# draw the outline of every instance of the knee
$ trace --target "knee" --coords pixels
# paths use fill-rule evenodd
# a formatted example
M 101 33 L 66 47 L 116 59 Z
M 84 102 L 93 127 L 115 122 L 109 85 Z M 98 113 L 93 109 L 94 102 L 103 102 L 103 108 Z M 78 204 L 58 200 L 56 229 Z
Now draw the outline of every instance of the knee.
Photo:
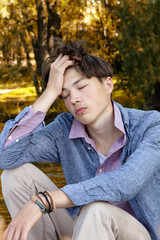
M 105 207 L 105 205 L 108 203 L 104 202 L 92 202 L 94 203 L 87 204 L 84 208 L 85 211 L 92 212 L 97 212 L 104 211 Z
M 109 204 L 108 203 L 102 202 L 96 202 L 85 205 L 80 211 L 80 212 L 76 218 L 74 224 L 74 232 L 75 234 L 79 234 L 80 229 L 82 231 L 84 230 L 89 231 L 93 229 L 93 228 L 98 230 L 95 231 L 99 231 L 103 232 L 106 231 L 106 227 L 110 228 L 112 220 L 112 215 L 107 206 L 105 206 Z M 86 227 L 87 225 L 87 229 Z M 98 225 L 98 229 L 97 227 Z
M 19 166 L 21 167 L 13 168 L 15 169 L 4 170 L 1 176 L 1 181 L 3 186 L 7 185 L 11 185 L 13 186 L 15 181 L 19 178 L 20 175 L 22 179 L 22 176 L 24 176 L 24 174 L 22 174 L 23 168 L 23 166 Z
M 82 208 L 82 213 L 87 217 L 93 217 L 95 218 L 105 216 L 105 220 L 108 216 L 109 219 L 111 215 L 110 208 L 110 204 L 105 202 L 95 202 L 93 203 L 88 204 Z
M 11 190 L 14 191 L 14 187 L 17 185 L 15 184 L 16 178 L 16 174 L 13 173 L 16 172 L 16 169 L 11 169 L 9 170 L 4 170 L 1 176 L 1 183 L 2 189 L 2 193 L 4 197 L 5 198 L 9 197 L 10 194 L 12 194 Z
M 18 188 L 20 185 L 24 185 L 25 186 L 27 184 L 28 178 L 26 177 L 27 173 L 27 166 L 24 167 L 24 165 L 13 169 L 8 170 L 4 170 L 1 176 L 2 193 L 4 197 L 6 197 L 14 192 L 18 190 Z M 28 165 L 27 163 L 26 165 Z

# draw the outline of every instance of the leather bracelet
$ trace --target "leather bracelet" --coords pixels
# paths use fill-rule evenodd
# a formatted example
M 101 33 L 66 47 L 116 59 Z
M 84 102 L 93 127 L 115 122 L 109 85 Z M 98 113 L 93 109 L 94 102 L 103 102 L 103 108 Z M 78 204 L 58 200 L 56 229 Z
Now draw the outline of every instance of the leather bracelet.
M 47 212 L 49 212 L 49 208 L 45 203 L 41 197 L 37 194 L 36 195 L 42 204 L 45 208 L 46 210 L 47 208 Z
M 41 211 L 46 214 L 49 212 L 47 210 L 38 200 L 34 203 L 36 204 L 40 207 Z
M 50 198 L 51 204 L 51 212 L 55 212 L 56 210 L 55 202 L 54 201 L 52 197 L 50 192 L 48 191 L 43 192 L 46 193 L 49 198 Z
M 47 209 L 37 200 L 37 196 L 33 195 L 29 198 L 35 203 L 35 204 L 39 206 L 42 212 L 46 214 L 48 213 Z
M 45 193 L 44 192 L 40 192 L 37 194 L 40 194 L 44 196 L 47 202 L 49 207 L 48 208 L 48 213 L 52 212 L 51 211 L 51 205 Z

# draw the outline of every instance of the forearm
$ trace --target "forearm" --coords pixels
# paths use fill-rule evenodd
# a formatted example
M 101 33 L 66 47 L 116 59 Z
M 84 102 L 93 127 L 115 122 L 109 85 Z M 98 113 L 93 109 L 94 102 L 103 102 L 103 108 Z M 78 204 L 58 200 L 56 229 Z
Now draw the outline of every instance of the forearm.
M 47 113 L 47 112 L 53 103 L 54 103 L 58 96 L 58 94 L 55 94 L 57 93 L 48 89 L 46 89 L 38 99 L 33 103 L 32 107 L 34 112 L 41 111 L 45 113 Z
M 57 190 L 55 191 L 51 191 L 50 193 L 55 203 L 56 208 L 67 208 L 76 206 L 68 196 L 61 190 Z

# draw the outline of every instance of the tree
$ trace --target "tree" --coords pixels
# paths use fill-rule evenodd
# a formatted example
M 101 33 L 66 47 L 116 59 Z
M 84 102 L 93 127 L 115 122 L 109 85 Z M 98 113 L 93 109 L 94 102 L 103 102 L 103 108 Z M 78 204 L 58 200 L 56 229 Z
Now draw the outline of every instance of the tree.
M 1 14 L 0 18 L 3 31 L 1 34 L 2 37 L 1 48 L 3 55 L 3 59 L 8 62 L 9 60 L 13 61 L 13 56 L 17 55 L 17 60 L 20 65 L 21 61 L 20 61 L 23 50 L 26 54 L 26 58 L 29 66 L 30 66 L 30 53 L 33 49 L 37 70 L 38 75 L 41 76 L 41 67 L 42 63 L 46 57 L 50 54 L 54 47 L 54 37 L 61 37 L 60 22 L 61 21 L 60 17 L 57 13 L 56 6 L 57 8 L 57 1 L 45 0 L 18 0 L 10 1 L 10 0 L 0 4 L 0 9 L 5 9 L 7 14 Z M 13 42 L 12 37 L 14 40 Z
M 82 39 L 87 41 L 90 52 L 91 52 L 100 56 L 103 57 L 110 62 L 112 62 L 115 56 L 115 45 L 113 40 L 116 36 L 116 18 L 114 8 L 118 1 L 112 0 L 93 0 L 95 1 L 87 0 L 84 1 L 80 0 L 61 0 L 61 2 L 59 5 L 58 11 L 61 17 L 61 29 L 64 39 Z
M 13 49 L 9 47 L 9 42 L 12 42 L 9 36 L 13 37 L 13 31 L 10 30 L 14 28 L 14 38 L 15 46 L 22 46 L 17 48 L 17 57 L 21 56 L 20 49 L 25 51 L 29 67 L 30 65 L 30 51 L 33 50 L 37 68 L 38 75 L 41 75 L 41 66 L 43 61 L 53 50 L 56 44 L 55 37 L 59 37 L 65 39 L 83 39 L 87 41 L 91 52 L 105 58 L 109 61 L 114 58 L 115 49 L 113 39 L 115 38 L 116 30 L 115 17 L 114 10 L 115 0 L 104 1 L 94 0 L 95 1 L 87 0 L 46 0 L 10 0 L 5 2 L 4 6 L 7 10 L 8 17 L 4 16 L 2 25 L 5 30 L 5 39 L 9 38 L 8 42 L 4 41 L 4 51 L 5 61 L 7 61 L 6 53 L 8 52 L 8 47 L 10 48 L 14 55 L 15 55 L 14 47 Z M 12 26 L 5 28 L 4 23 L 9 20 Z M 9 53 L 10 59 L 13 55 Z
M 18 65 L 22 65 L 21 64 L 25 57 L 25 52 L 27 56 L 28 65 L 30 63 L 29 52 L 31 50 L 29 46 L 27 33 L 24 28 L 22 28 L 23 23 L 23 19 L 19 11 L 20 10 L 17 3 L 13 4 L 12 2 L 10 3 L 6 3 L 6 5 L 1 5 L 0 8 L 1 6 L 0 24 L 2 29 L 1 34 L 1 48 L 3 55 L 3 61 L 8 63 L 6 64 L 12 64 L 17 62 Z M 23 49 L 23 45 L 24 43 L 24 47 Z
M 31 37 L 33 49 L 34 51 L 37 68 L 37 72 L 40 77 L 41 75 L 41 69 L 42 63 L 49 55 L 53 50 L 54 46 L 54 38 L 58 36 L 59 37 L 61 37 L 60 24 L 60 18 L 56 11 L 57 2 L 55 0 L 53 4 L 53 2 L 48 0 L 35 0 L 36 11 L 36 15 L 34 16 L 36 24 L 32 21 L 32 16 L 27 14 L 26 13 L 26 12 L 22 10 L 23 15 L 26 20 L 27 18 L 27 30 L 29 33 Z M 22 5 L 22 1 L 18 0 L 20 1 Z M 25 2 L 24 0 L 23 5 Z
M 138 1 L 124 0 L 121 4 L 117 9 L 117 14 L 119 17 L 119 23 L 118 27 L 119 35 L 120 36 L 117 43 L 117 47 L 122 63 L 122 76 L 119 82 L 119 87 L 124 89 L 130 96 L 134 96 L 135 100 L 139 107 L 143 107 L 145 109 L 156 109 L 160 110 L 160 78 L 159 74 L 160 70 L 160 44 L 159 46 L 160 32 L 159 16 L 160 10 L 160 1 L 156 1 L 148 0 Z

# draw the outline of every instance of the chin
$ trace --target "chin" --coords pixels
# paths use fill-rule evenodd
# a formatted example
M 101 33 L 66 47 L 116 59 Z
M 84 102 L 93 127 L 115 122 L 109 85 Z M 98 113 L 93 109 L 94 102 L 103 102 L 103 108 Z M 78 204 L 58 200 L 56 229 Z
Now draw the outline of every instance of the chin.
M 83 114 L 79 116 L 74 116 L 78 121 L 84 125 L 90 125 L 88 124 L 92 123 L 93 119 L 92 120 L 91 116 L 87 116 L 85 113 L 85 115 Z
M 81 124 L 85 125 L 89 125 L 90 121 L 89 121 L 85 119 L 83 119 L 77 118 L 77 119 Z
M 78 120 L 82 123 L 82 124 L 87 126 L 92 125 L 95 121 L 95 119 L 93 118 L 82 118 Z

